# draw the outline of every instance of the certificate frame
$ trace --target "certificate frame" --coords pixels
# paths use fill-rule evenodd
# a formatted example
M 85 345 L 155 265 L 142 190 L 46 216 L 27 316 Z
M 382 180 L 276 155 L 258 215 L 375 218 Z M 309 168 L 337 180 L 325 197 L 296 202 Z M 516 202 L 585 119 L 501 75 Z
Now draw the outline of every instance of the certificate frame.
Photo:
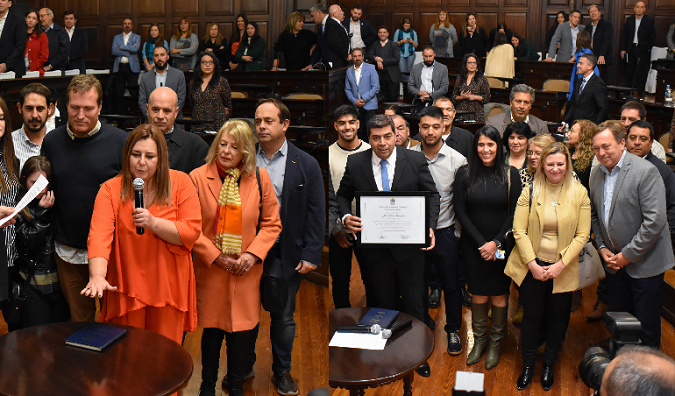
M 387 228 L 386 226 L 382 226 L 382 217 L 375 217 L 381 210 L 369 210 L 368 205 L 375 205 L 379 209 L 387 211 L 386 206 L 396 206 L 390 213 L 402 212 L 407 207 L 398 207 L 397 201 L 404 201 L 404 205 L 412 205 L 414 218 L 419 219 L 410 230 L 411 235 L 400 235 L 400 230 L 381 230 L 377 237 L 374 237 L 372 232 L 366 234 L 362 231 L 357 234 L 356 247 L 387 248 L 397 246 L 423 248 L 430 246 L 431 241 L 429 235 L 430 222 L 428 213 L 430 195 L 428 191 L 357 191 L 355 195 L 356 199 L 356 214 L 361 220 L 363 229 L 378 227 Z M 398 234 L 394 239 L 386 238 L 386 234 L 393 235 Z M 414 242 L 406 242 L 407 238 Z M 404 215 L 404 219 L 410 220 Z M 424 226 L 419 230 L 420 225 Z

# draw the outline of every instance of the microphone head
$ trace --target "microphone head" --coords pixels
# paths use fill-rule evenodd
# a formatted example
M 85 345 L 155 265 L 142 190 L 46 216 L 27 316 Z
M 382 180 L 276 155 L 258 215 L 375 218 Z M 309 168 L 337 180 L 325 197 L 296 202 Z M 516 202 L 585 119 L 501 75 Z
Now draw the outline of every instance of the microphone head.
M 133 186 L 135 190 L 142 190 L 144 187 L 144 183 L 143 179 L 139 178 L 135 178 L 133 181 Z

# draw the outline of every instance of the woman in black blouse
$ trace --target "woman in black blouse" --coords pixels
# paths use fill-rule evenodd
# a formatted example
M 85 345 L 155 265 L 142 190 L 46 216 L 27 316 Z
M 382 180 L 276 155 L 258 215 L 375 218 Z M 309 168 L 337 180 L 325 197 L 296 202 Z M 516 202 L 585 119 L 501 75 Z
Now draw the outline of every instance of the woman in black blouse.
M 568 15 L 565 11 L 561 11 L 557 13 L 556 18 L 556 23 L 548 30 L 546 40 L 544 53 L 548 52 L 549 47 L 552 39 L 559 24 L 561 24 L 567 21 L 568 21 Z M 559 43 L 558 46 L 559 48 Z
M 313 66 L 309 64 L 311 52 L 315 49 L 317 39 L 315 34 L 308 30 L 304 30 L 304 14 L 297 11 L 291 14 L 284 30 L 279 36 L 274 46 L 274 57 L 272 71 L 278 70 L 279 62 L 279 53 L 283 54 L 285 62 L 286 70 L 291 71 L 304 70 L 308 70 Z
M 461 29 L 459 41 L 465 54 L 474 53 L 480 58 L 484 58 L 486 55 L 486 51 L 489 46 L 489 40 L 484 28 L 476 25 L 476 19 L 475 14 L 469 12 L 466 16 L 466 25 Z
M 484 122 L 484 105 L 490 101 L 490 90 L 488 81 L 481 69 L 479 59 L 475 54 L 471 53 L 464 56 L 460 74 L 456 80 L 451 97 L 456 110 L 466 111 L 470 112 L 462 117 L 466 120 L 471 120 L 479 122 Z
M 228 64 L 229 58 L 227 41 L 220 32 L 218 23 L 212 23 L 207 26 L 206 35 L 200 40 L 197 53 L 208 52 L 213 52 L 218 59 L 221 67 L 223 67 Z
M 467 365 L 478 363 L 487 349 L 486 368 L 491 369 L 499 363 L 501 341 L 505 335 L 507 314 L 507 300 L 511 279 L 503 273 L 510 252 L 506 247 L 507 233 L 512 228 L 514 211 L 521 191 L 521 184 L 518 172 L 515 168 L 506 166 L 504 162 L 503 146 L 498 132 L 494 127 L 484 126 L 477 131 L 474 137 L 468 165 L 457 172 L 454 191 L 455 211 L 462 230 L 460 241 L 460 247 L 466 267 L 469 291 L 472 295 L 472 325 L 474 336 L 474 346 L 467 359 Z M 492 314 L 489 349 L 487 347 L 487 317 L 490 301 L 492 305 Z
M 213 52 L 204 52 L 199 54 L 193 77 L 190 83 L 190 96 L 193 108 L 192 113 L 192 119 L 207 120 L 211 121 L 209 124 L 194 126 L 192 130 L 194 132 L 207 130 L 208 131 L 219 131 L 225 122 L 230 117 L 232 110 L 231 91 L 227 80 L 221 74 L 219 62 L 217 58 Z

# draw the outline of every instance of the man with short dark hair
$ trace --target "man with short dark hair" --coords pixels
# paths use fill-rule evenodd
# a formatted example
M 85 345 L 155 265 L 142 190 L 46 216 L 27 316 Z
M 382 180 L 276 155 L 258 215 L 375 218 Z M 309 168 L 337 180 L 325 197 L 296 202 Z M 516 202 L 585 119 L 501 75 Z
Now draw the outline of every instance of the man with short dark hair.
M 444 143 L 442 137 L 443 129 L 443 113 L 438 107 L 427 107 L 420 114 L 419 128 L 422 139 L 421 145 L 415 146 L 410 150 L 422 152 L 425 156 L 431 174 L 435 183 L 436 190 L 440 193 L 440 207 L 437 226 L 434 232 L 436 239 L 436 245 L 433 250 L 425 252 L 425 287 L 429 282 L 430 269 L 434 267 L 439 276 L 441 285 L 444 292 L 446 320 L 445 330 L 448 338 L 447 352 L 451 355 L 459 355 L 462 351 L 462 345 L 459 333 L 462 321 L 462 285 L 460 279 L 458 234 L 455 229 L 455 215 L 453 205 L 453 192 L 455 176 L 458 169 L 468 164 L 465 157 Z M 429 300 L 425 299 L 425 307 Z
M 435 53 L 433 47 L 427 45 L 423 50 L 423 62 L 413 66 L 410 73 L 410 77 L 408 81 L 408 91 L 413 97 L 413 102 L 418 101 L 422 103 L 428 102 L 430 104 L 438 98 L 447 94 L 449 86 L 448 74 L 448 70 L 446 66 L 435 61 Z
M 606 265 L 607 271 L 615 274 L 610 277 L 609 294 L 609 311 L 628 312 L 636 316 L 643 326 L 639 337 L 643 344 L 658 349 L 661 341 L 661 310 L 663 302 L 663 286 L 664 272 L 673 266 L 674 258 L 666 216 L 666 193 L 663 181 L 657 169 L 650 162 L 625 151 L 625 132 L 618 121 L 608 121 L 598 125 L 592 140 L 593 149 L 601 164 L 592 169 L 590 177 L 590 195 L 592 206 L 592 229 L 598 250 Z
M 285 134 L 290 122 L 290 112 L 284 103 L 275 99 L 264 99 L 259 101 L 255 113 L 256 132 L 259 140 L 256 163 L 267 170 L 275 190 L 279 202 L 280 214 L 283 228 L 277 242 L 267 255 L 267 259 L 279 258 L 282 263 L 284 275 L 288 288 L 288 298 L 285 309 L 281 312 L 270 312 L 271 321 L 270 334 L 273 358 L 272 369 L 273 373 L 272 382 L 276 384 L 278 393 L 285 395 L 293 395 L 298 393 L 297 386 L 290 373 L 292 354 L 296 325 L 294 319 L 296 304 L 296 295 L 306 274 L 320 266 L 325 229 L 325 201 L 322 175 L 317 161 L 311 156 L 287 141 Z
M 351 49 L 360 48 L 365 50 L 368 49 L 369 51 L 377 39 L 377 34 L 375 30 L 369 22 L 360 18 L 363 14 L 363 10 L 361 5 L 357 4 L 351 7 L 351 17 L 343 19 L 342 24 L 349 35 L 351 35 L 350 40 Z
M 115 36 L 113 40 L 111 53 L 115 56 L 113 71 L 114 75 L 115 95 L 115 102 L 113 107 L 120 111 L 120 109 L 126 87 L 136 85 L 140 71 L 140 63 L 137 54 L 140 48 L 140 36 L 132 32 L 133 26 L 133 21 L 129 18 L 123 19 L 123 32 Z M 130 89 L 131 96 L 135 96 L 135 93 Z
M 400 50 L 398 45 L 388 39 L 389 35 L 387 28 L 381 25 L 377 33 L 379 40 L 372 45 L 368 51 L 367 59 L 375 62 L 376 69 L 379 76 L 380 86 L 380 90 L 384 96 L 384 100 L 388 102 L 398 102 L 399 92 L 399 84 L 401 80 L 401 74 L 399 65 L 400 59 Z
M 602 383 L 599 394 L 615 396 L 658 396 L 675 394 L 675 361 L 665 353 L 643 346 L 628 345 L 619 350 L 616 357 L 607 365 L 602 378 Z
M 643 104 L 637 101 L 628 101 L 620 108 L 620 120 L 625 133 L 628 134 L 628 128 L 635 122 L 641 120 L 646 122 L 646 109 Z M 666 162 L 666 157 L 665 150 L 661 144 L 656 140 L 654 140 L 651 146 L 651 150 L 654 155 L 664 163 Z
M 64 28 L 54 22 L 54 14 L 52 10 L 48 8 L 41 8 L 39 14 L 42 29 L 47 35 L 48 40 L 49 56 L 47 61 L 43 66 L 45 71 L 59 70 L 63 71 L 67 69 L 68 65 L 68 57 L 70 53 L 70 41 Z
M 42 144 L 42 153 L 51 162 L 52 176 L 51 188 L 57 198 L 54 205 L 52 227 L 54 233 L 55 253 L 61 287 L 70 309 L 72 321 L 94 321 L 96 310 L 95 300 L 80 294 L 89 281 L 87 241 L 95 199 L 101 184 L 119 173 L 122 167 L 123 149 L 128 133 L 99 121 L 102 104 L 103 91 L 100 82 L 92 75 L 79 75 L 72 78 L 68 88 L 67 98 L 68 123 L 46 134 Z
M 167 87 L 171 89 L 176 93 L 178 100 L 177 106 L 179 110 L 177 118 L 182 119 L 182 111 L 185 103 L 186 89 L 185 76 L 183 72 L 177 69 L 172 68 L 168 65 L 169 57 L 166 47 L 160 45 L 155 47 L 153 51 L 153 60 L 155 66 L 152 71 L 147 72 L 142 75 L 139 90 L 138 103 L 141 110 L 146 119 L 148 119 L 147 108 L 148 98 L 156 88 Z M 210 56 L 203 59 L 211 60 Z
M 333 191 L 337 190 L 345 170 L 347 159 L 350 155 L 369 149 L 370 145 L 358 138 L 359 121 L 357 112 L 353 106 L 343 105 L 334 110 L 334 127 L 338 135 L 338 140 L 329 147 L 329 166 Z M 338 218 L 335 224 L 329 224 L 330 237 L 329 242 L 329 257 L 333 300 L 336 308 L 343 308 L 350 307 L 349 292 L 352 262 L 352 256 L 354 239 Z M 368 273 L 357 258 L 361 271 L 361 275 L 365 288 L 367 301 L 370 301 L 372 292 Z M 365 306 L 372 306 L 368 302 Z
M 363 50 L 359 49 L 355 49 L 351 52 L 354 63 L 353 67 L 349 67 L 345 74 L 345 93 L 349 101 L 358 109 L 360 122 L 359 137 L 362 140 L 366 140 L 366 126 L 368 121 L 375 113 L 378 107 L 377 93 L 381 90 L 378 76 L 374 66 L 364 62 Z
M 593 4 L 588 7 L 589 14 L 591 21 L 586 25 L 585 30 L 587 32 L 591 35 L 592 52 L 598 57 L 598 64 L 608 64 L 612 62 L 612 52 L 613 28 L 612 23 L 602 18 L 602 14 L 598 6 Z
M 76 29 L 77 17 L 73 10 L 66 10 L 64 13 L 64 23 L 66 32 L 70 42 L 70 50 L 68 58 L 68 64 L 67 69 L 79 69 L 81 74 L 86 74 L 85 58 L 88 50 L 88 36 L 85 30 L 80 29 Z
M 337 193 L 340 217 L 345 225 L 355 235 L 362 230 L 361 218 L 353 215 L 351 203 L 357 191 L 426 191 L 430 193 L 428 212 L 430 229 L 431 245 L 426 250 L 433 249 L 435 242 L 433 231 L 436 227 L 440 205 L 437 191 L 426 160 L 422 154 L 395 145 L 395 134 L 393 122 L 387 115 L 376 115 L 369 121 L 368 132 L 371 149 L 350 156 L 347 160 L 346 168 Z M 381 308 L 398 310 L 402 304 L 402 311 L 424 322 L 424 275 L 415 264 L 422 263 L 424 259 L 423 251 L 415 247 L 393 245 L 387 248 L 361 248 L 361 255 L 372 279 L 373 291 L 374 305 Z M 426 363 L 417 370 L 422 375 L 428 377 L 430 373 L 430 366 Z
M 15 155 L 20 162 L 19 171 L 20 171 L 27 159 L 33 156 L 40 155 L 41 147 L 44 138 L 47 133 L 46 125 L 48 120 L 54 113 L 54 105 L 51 101 L 51 92 L 47 87 L 39 83 L 30 83 L 22 89 L 17 107 L 23 119 L 23 126 L 12 133 Z
M 586 53 L 580 56 L 577 66 L 578 72 L 581 77 L 576 79 L 572 96 L 568 102 L 566 112 L 562 122 L 569 124 L 576 120 L 583 119 L 589 120 L 597 124 L 605 121 L 609 114 L 609 102 L 605 82 L 598 76 L 594 75 L 594 69 L 597 63 L 597 58 L 592 54 Z
M 627 18 L 621 32 L 620 43 L 620 55 L 622 60 L 627 61 L 627 67 L 624 74 L 626 79 L 626 85 L 638 91 L 638 96 L 643 97 L 647 78 L 650 66 L 650 59 L 651 50 L 656 40 L 655 24 L 654 19 L 645 14 L 647 4 L 643 1 L 639 1 L 635 3 L 634 10 L 635 14 Z
M 492 126 L 496 128 L 502 136 L 508 125 L 515 122 L 522 121 L 528 124 L 535 134 L 549 134 L 547 123 L 535 116 L 530 114 L 531 109 L 535 98 L 535 93 L 534 89 L 525 84 L 518 84 L 513 87 L 510 93 L 510 111 L 494 115 L 487 119 L 486 125 Z
M 26 45 L 27 35 L 25 22 L 23 17 L 9 11 L 12 5 L 12 0 L 0 0 L 0 73 L 11 71 L 15 72 L 17 78 L 25 75 L 24 53 Z
M 555 57 L 555 62 L 569 62 L 574 56 L 577 50 L 576 45 L 577 36 L 579 32 L 584 31 L 585 27 L 584 25 L 580 25 L 581 17 L 581 13 L 577 10 L 573 10 L 569 16 L 569 20 L 558 25 L 550 43 L 548 51 L 548 57 L 543 60 L 546 61 L 553 61 Z

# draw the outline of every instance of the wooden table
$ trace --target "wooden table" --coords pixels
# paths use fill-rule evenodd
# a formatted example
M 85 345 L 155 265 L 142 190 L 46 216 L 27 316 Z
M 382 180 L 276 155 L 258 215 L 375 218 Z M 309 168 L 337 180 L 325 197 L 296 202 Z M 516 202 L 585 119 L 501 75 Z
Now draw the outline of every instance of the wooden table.
M 411 318 L 413 322 L 412 327 L 405 330 L 389 339 L 384 350 L 380 351 L 333 347 L 329 347 L 329 385 L 334 388 L 338 387 L 348 389 L 351 395 L 364 395 L 365 389 L 372 388 L 401 379 L 404 383 L 404 396 L 412 396 L 412 385 L 415 369 L 430 358 L 434 348 L 434 340 L 432 332 L 421 321 L 401 312 L 396 321 L 401 321 L 407 318 Z M 371 308 L 343 308 L 329 311 L 329 333 L 331 338 L 335 332 L 338 325 L 355 325 L 360 319 Z
M 12 332 L 0 338 L 0 395 L 49 395 L 53 396 L 102 395 L 167 395 L 177 391 L 185 386 L 192 374 L 193 368 L 192 358 L 184 348 L 170 339 L 150 331 L 124 326 L 113 325 L 127 329 L 127 334 L 119 341 L 101 353 L 86 350 L 65 345 L 64 339 L 87 324 L 68 322 L 33 327 Z

